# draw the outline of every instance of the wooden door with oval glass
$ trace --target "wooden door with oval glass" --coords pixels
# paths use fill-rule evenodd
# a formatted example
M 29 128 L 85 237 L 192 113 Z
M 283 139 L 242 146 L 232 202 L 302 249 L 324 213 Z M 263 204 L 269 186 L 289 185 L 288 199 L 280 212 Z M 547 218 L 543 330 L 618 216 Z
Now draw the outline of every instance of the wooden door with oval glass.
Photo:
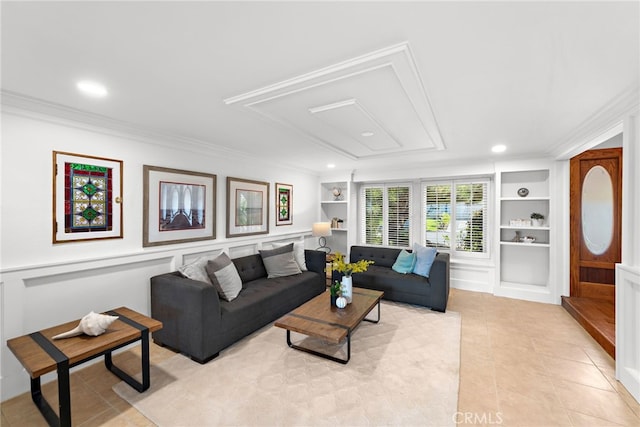
M 621 261 L 621 224 L 622 148 L 610 148 L 587 151 L 571 159 L 570 164 L 570 296 L 562 296 L 562 305 L 604 349 L 611 357 L 615 358 L 615 265 Z
M 570 204 L 571 241 L 570 258 L 570 288 L 571 296 L 601 299 L 613 302 L 615 295 L 615 264 L 621 261 L 621 212 L 622 148 L 610 148 L 587 151 L 571 159 L 570 168 L 571 199 Z

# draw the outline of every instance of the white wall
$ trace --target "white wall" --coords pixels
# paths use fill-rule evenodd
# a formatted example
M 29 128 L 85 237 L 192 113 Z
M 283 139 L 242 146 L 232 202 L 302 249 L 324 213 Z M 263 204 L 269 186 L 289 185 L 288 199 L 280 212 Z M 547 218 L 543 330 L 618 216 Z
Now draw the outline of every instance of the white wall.
M 255 253 L 266 241 L 308 239 L 311 225 L 319 215 L 318 178 L 311 174 L 262 163 L 257 159 L 245 158 L 226 152 L 213 152 L 204 147 L 189 151 L 178 146 L 172 148 L 111 131 L 11 108 L 2 114 L 2 142 L 0 182 L 1 223 L 0 294 L 2 352 L 0 357 L 2 401 L 28 390 L 29 378 L 5 344 L 8 339 L 81 317 L 90 311 L 103 311 L 125 305 L 146 314 L 150 312 L 149 277 L 170 271 L 202 254 L 229 251 L 232 257 Z M 124 238 L 52 245 L 52 154 L 54 150 L 124 160 L 123 219 Z M 142 247 L 143 164 L 217 174 L 217 240 L 146 248 Z M 270 234 L 266 235 L 225 239 L 226 176 L 266 181 L 270 183 Z M 293 226 L 275 226 L 274 182 L 293 184 Z M 50 375 L 43 380 L 54 378 Z
M 637 109 L 624 118 L 623 149 L 623 194 L 622 217 L 622 262 L 616 266 L 616 378 L 622 383 L 638 402 L 640 402 L 640 223 L 638 219 L 640 215 L 640 113 Z

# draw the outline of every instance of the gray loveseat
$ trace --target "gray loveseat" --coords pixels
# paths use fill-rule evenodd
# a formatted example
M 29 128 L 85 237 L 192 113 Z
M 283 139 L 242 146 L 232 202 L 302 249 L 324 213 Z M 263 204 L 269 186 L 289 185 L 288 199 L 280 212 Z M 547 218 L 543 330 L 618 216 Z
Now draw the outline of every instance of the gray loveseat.
M 326 252 L 305 250 L 305 260 L 308 270 L 296 275 L 267 279 L 267 273 L 260 254 L 250 255 L 232 260 L 237 269 L 243 284 L 242 290 L 236 299 L 229 302 L 219 297 L 215 287 L 207 283 L 186 278 L 178 272 L 166 273 L 151 278 L 151 316 L 163 323 L 163 328 L 153 334 L 154 342 L 183 353 L 200 363 L 205 363 L 217 356 L 221 350 L 280 317 L 317 295 L 326 290 L 325 266 Z
M 449 294 L 449 253 L 438 253 L 430 271 L 429 278 L 411 273 L 405 274 L 399 273 L 391 269 L 401 249 L 385 247 L 361 246 L 351 246 L 349 261 L 356 262 L 362 259 L 373 260 L 374 264 L 369 266 L 366 272 L 352 274 L 352 280 L 353 286 L 383 291 L 385 299 L 424 306 L 436 311 L 445 312 Z M 333 271 L 333 280 L 340 280 L 342 275 Z

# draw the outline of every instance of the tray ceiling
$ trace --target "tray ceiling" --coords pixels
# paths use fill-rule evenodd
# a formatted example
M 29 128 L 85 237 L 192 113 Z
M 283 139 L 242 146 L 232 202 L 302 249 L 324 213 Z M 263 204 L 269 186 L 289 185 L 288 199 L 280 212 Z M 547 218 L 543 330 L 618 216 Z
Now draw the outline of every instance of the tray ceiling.
M 409 150 L 419 152 L 445 149 L 444 145 L 408 41 L 388 47 L 299 76 L 242 94 L 225 99 L 227 105 L 237 104 L 277 124 L 294 130 L 306 138 L 352 159 L 364 159 L 375 156 L 395 154 Z
M 640 7 L 638 2 L 400 2 L 390 1 L 350 2 L 234 1 L 3 2 L 1 16 L 2 107 L 63 117 L 81 125 L 103 126 L 156 143 L 217 155 L 250 156 L 273 165 L 319 174 L 327 173 L 327 163 L 334 163 L 337 171 L 374 174 L 381 169 L 398 171 L 461 164 L 486 164 L 497 160 L 552 157 L 569 152 L 637 106 L 640 81 Z M 106 86 L 110 94 L 102 99 L 80 96 L 75 86 L 80 79 L 97 80 Z M 505 153 L 493 154 L 490 148 L 499 143 L 507 146 Z

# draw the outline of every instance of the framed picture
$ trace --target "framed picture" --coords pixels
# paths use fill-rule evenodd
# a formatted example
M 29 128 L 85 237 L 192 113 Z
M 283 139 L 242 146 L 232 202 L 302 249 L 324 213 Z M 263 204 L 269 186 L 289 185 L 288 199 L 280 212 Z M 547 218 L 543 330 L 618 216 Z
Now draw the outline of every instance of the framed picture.
M 123 162 L 119 160 L 57 151 L 53 151 L 53 227 L 52 240 L 53 244 L 87 240 L 123 238 L 122 217 Z
M 237 178 L 227 177 L 227 226 L 226 237 L 234 237 L 258 234 L 267 234 L 269 231 L 269 183 L 242 179 Z
M 292 225 L 292 196 L 293 186 L 288 184 L 276 183 L 275 189 L 276 201 L 276 226 L 288 225 Z
M 143 247 L 182 243 L 194 241 L 216 239 L 216 189 L 217 177 L 213 174 L 203 173 L 145 165 L 143 169 Z

